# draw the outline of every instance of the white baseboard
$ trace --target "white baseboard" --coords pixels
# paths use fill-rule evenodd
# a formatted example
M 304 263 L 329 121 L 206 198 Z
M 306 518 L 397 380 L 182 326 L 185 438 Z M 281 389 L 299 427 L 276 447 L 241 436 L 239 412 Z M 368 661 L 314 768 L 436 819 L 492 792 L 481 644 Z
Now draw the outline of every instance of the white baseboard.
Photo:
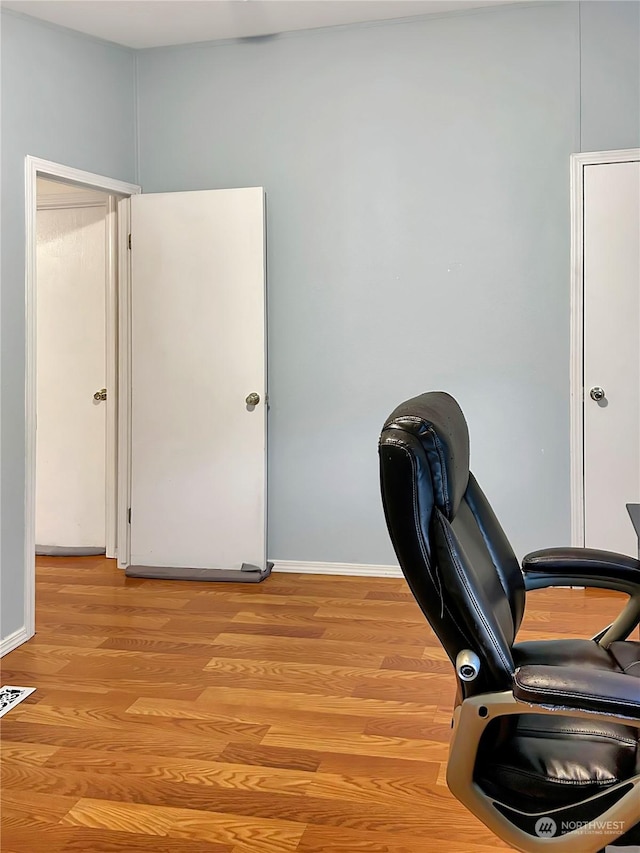
M 24 625 L 0 641 L 0 657 L 1 657 L 15 649 L 30 638 Z
M 340 575 L 362 577 L 388 577 L 399 578 L 403 577 L 402 572 L 399 566 L 389 565 L 358 564 L 327 562 L 300 562 L 284 560 L 273 560 L 273 572 L 282 572 L 308 574 Z

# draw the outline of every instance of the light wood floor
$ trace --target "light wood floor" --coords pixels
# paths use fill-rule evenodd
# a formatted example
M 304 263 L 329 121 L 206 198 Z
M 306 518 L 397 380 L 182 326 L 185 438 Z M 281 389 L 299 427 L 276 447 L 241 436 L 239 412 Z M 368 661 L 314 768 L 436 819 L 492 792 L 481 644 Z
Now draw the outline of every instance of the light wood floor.
M 507 848 L 452 799 L 443 781 L 454 686 L 452 669 L 402 580 L 276 574 L 259 586 L 127 580 L 112 562 L 100 558 L 38 559 L 37 636 L 3 660 L 2 684 L 38 687 L 36 693 L 2 719 L 2 853 L 136 853 L 430 853 L 484 853 Z M 594 591 L 558 590 L 533 593 L 521 637 L 588 636 L 612 619 L 623 597 Z

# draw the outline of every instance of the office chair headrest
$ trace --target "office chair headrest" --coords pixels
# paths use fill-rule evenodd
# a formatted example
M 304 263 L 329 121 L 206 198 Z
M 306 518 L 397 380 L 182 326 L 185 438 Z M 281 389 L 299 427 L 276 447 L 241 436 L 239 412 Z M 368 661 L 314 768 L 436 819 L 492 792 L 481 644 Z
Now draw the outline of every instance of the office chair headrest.
M 390 430 L 386 435 L 392 441 L 392 431 L 399 430 L 409 432 L 419 439 L 425 452 L 431 475 L 435 504 L 448 519 L 452 520 L 467 489 L 469 477 L 469 438 L 467 425 L 463 414 L 455 399 L 445 392 L 428 392 L 404 402 L 395 409 L 384 424 L 384 431 Z M 384 432 L 380 443 L 386 442 Z

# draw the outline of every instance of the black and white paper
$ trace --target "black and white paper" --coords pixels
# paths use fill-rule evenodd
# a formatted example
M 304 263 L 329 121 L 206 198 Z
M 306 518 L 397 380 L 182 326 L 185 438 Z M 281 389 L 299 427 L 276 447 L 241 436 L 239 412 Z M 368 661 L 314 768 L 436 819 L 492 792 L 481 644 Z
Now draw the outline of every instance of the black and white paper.
M 23 687 L 8 685 L 0 687 L 0 717 L 4 716 L 5 714 L 34 692 L 37 689 L 33 687 Z

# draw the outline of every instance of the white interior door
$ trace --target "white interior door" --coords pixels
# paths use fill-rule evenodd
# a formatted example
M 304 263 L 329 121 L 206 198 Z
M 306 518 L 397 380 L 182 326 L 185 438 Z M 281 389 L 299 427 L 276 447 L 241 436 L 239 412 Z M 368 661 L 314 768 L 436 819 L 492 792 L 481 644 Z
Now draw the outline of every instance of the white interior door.
M 105 317 L 105 207 L 95 207 L 39 210 L 37 214 L 37 335 L 36 544 L 43 548 L 105 548 L 106 403 L 94 400 L 94 393 L 105 385 L 106 358 Z
M 625 508 L 626 503 L 640 503 L 640 164 L 636 161 L 584 166 L 584 442 L 585 546 L 638 555 L 638 541 Z
M 132 359 L 131 462 L 131 565 L 239 569 L 243 563 L 266 568 L 266 359 L 264 191 L 260 188 L 242 189 L 138 195 L 131 198 L 131 355 Z M 257 406 L 246 405 L 246 397 L 252 393 L 260 396 Z

